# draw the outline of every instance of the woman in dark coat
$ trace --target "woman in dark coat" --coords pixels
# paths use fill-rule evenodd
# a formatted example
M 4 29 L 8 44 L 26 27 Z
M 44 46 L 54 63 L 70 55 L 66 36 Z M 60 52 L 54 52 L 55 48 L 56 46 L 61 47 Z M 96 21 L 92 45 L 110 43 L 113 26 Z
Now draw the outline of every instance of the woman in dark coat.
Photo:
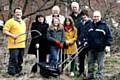
M 49 27 L 47 23 L 45 23 L 45 17 L 42 15 L 37 15 L 36 17 L 36 21 L 32 23 L 31 30 L 32 31 L 32 30 L 36 30 L 40 32 L 42 35 L 40 36 L 39 35 L 37 32 L 33 32 L 31 33 L 31 37 L 33 38 L 31 41 L 30 46 L 28 52 L 28 54 L 35 54 L 37 57 L 37 53 L 36 44 L 39 43 L 39 62 L 45 62 L 46 60 L 46 56 L 48 52 L 49 54 L 49 48 L 47 38 L 46 36 L 48 27 Z M 37 64 L 36 64 L 32 67 L 32 71 L 30 71 L 35 73 L 37 70 Z M 40 37 L 35 38 L 37 36 L 38 36 Z

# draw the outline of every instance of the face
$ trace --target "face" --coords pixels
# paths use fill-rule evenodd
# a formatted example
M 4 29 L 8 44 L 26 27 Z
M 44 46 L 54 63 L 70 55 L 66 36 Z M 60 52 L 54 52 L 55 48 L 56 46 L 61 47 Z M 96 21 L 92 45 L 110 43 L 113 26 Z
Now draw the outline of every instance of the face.
M 101 20 L 101 16 L 100 12 L 94 12 L 93 15 L 93 20 L 95 23 L 100 21 Z
M 77 5 L 73 5 L 72 7 L 72 11 L 76 13 L 80 12 L 79 11 L 79 7 Z
M 43 17 L 39 17 L 38 20 L 39 22 L 43 23 L 44 22 L 44 18 Z
M 87 15 L 83 15 L 82 18 L 85 22 L 86 21 L 88 20 L 88 16 Z
M 52 9 L 52 15 L 56 15 L 54 16 L 59 15 L 60 11 L 60 8 L 58 6 L 54 6 Z
M 93 16 L 93 20 L 95 23 L 100 21 L 100 16 Z
M 60 22 L 58 18 L 54 18 L 53 20 L 53 24 L 56 26 L 58 26 Z
M 22 10 L 18 9 L 16 9 L 14 15 L 17 19 L 21 19 L 22 15 Z
M 66 25 L 70 25 L 70 21 L 67 19 L 66 21 Z

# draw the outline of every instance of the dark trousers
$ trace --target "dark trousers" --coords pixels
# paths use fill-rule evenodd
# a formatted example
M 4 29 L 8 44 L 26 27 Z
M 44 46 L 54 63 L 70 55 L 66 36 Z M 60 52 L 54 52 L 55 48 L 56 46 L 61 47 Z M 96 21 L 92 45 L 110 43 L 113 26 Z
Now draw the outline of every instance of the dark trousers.
M 86 48 L 81 51 L 83 52 L 80 52 L 78 57 L 79 59 L 79 72 L 80 74 L 84 73 L 85 69 L 85 57 L 88 53 L 89 49 L 88 51 L 88 48 Z
M 105 52 L 103 51 L 98 52 L 93 50 L 90 50 L 89 54 L 88 52 L 88 77 L 90 78 L 94 78 L 94 76 L 98 77 L 96 76 L 103 77 L 103 72 L 104 64 L 104 60 Z M 97 72 L 95 68 L 95 63 L 99 64 L 98 65 L 97 68 Z M 95 72 L 96 72 L 96 73 L 95 74 Z
M 8 68 L 8 72 L 10 75 L 14 75 L 21 72 L 22 68 L 22 66 L 21 66 L 23 62 L 24 48 L 17 48 L 13 49 L 9 49 L 10 53 L 9 62 Z

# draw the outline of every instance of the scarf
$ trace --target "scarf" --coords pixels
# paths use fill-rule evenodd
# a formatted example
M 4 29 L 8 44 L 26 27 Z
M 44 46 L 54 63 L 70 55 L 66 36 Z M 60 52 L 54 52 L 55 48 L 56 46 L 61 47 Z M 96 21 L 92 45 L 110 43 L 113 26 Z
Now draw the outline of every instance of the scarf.
M 66 31 L 70 30 L 72 27 L 71 25 L 66 25 L 65 28 Z

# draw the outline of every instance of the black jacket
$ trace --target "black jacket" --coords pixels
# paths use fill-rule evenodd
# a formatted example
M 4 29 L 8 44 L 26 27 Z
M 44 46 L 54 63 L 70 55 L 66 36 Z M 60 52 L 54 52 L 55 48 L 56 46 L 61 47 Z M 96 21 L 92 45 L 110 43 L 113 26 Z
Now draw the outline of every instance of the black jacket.
M 73 12 L 69 15 L 72 17 L 72 18 L 75 24 L 75 26 L 78 30 L 79 24 L 80 20 L 81 22 L 82 16 L 80 12 L 76 17 Z
M 87 41 L 86 42 L 88 41 L 88 30 L 90 29 L 92 25 L 92 22 L 93 21 L 89 20 L 85 23 L 84 24 L 82 19 L 79 24 L 78 31 L 79 32 L 78 35 L 78 41 L 83 42 Z
M 88 34 L 88 40 L 89 48 L 93 50 L 100 51 L 104 51 L 105 47 L 106 46 L 110 46 L 112 42 L 113 38 L 112 37 L 111 31 L 105 21 L 100 21 L 96 23 L 92 22 L 92 27 L 89 29 Z
M 34 32 L 31 33 L 31 37 L 34 39 L 31 40 L 30 46 L 28 52 L 28 54 L 36 54 L 36 44 L 39 43 L 39 51 L 40 53 L 44 53 L 44 54 L 48 53 L 49 49 L 49 46 L 47 38 L 47 34 L 48 24 L 47 23 L 43 23 L 43 24 L 39 22 L 33 22 L 32 25 L 31 30 L 37 30 L 43 35 L 36 38 L 33 37 L 39 36 L 38 35 L 38 33 Z

